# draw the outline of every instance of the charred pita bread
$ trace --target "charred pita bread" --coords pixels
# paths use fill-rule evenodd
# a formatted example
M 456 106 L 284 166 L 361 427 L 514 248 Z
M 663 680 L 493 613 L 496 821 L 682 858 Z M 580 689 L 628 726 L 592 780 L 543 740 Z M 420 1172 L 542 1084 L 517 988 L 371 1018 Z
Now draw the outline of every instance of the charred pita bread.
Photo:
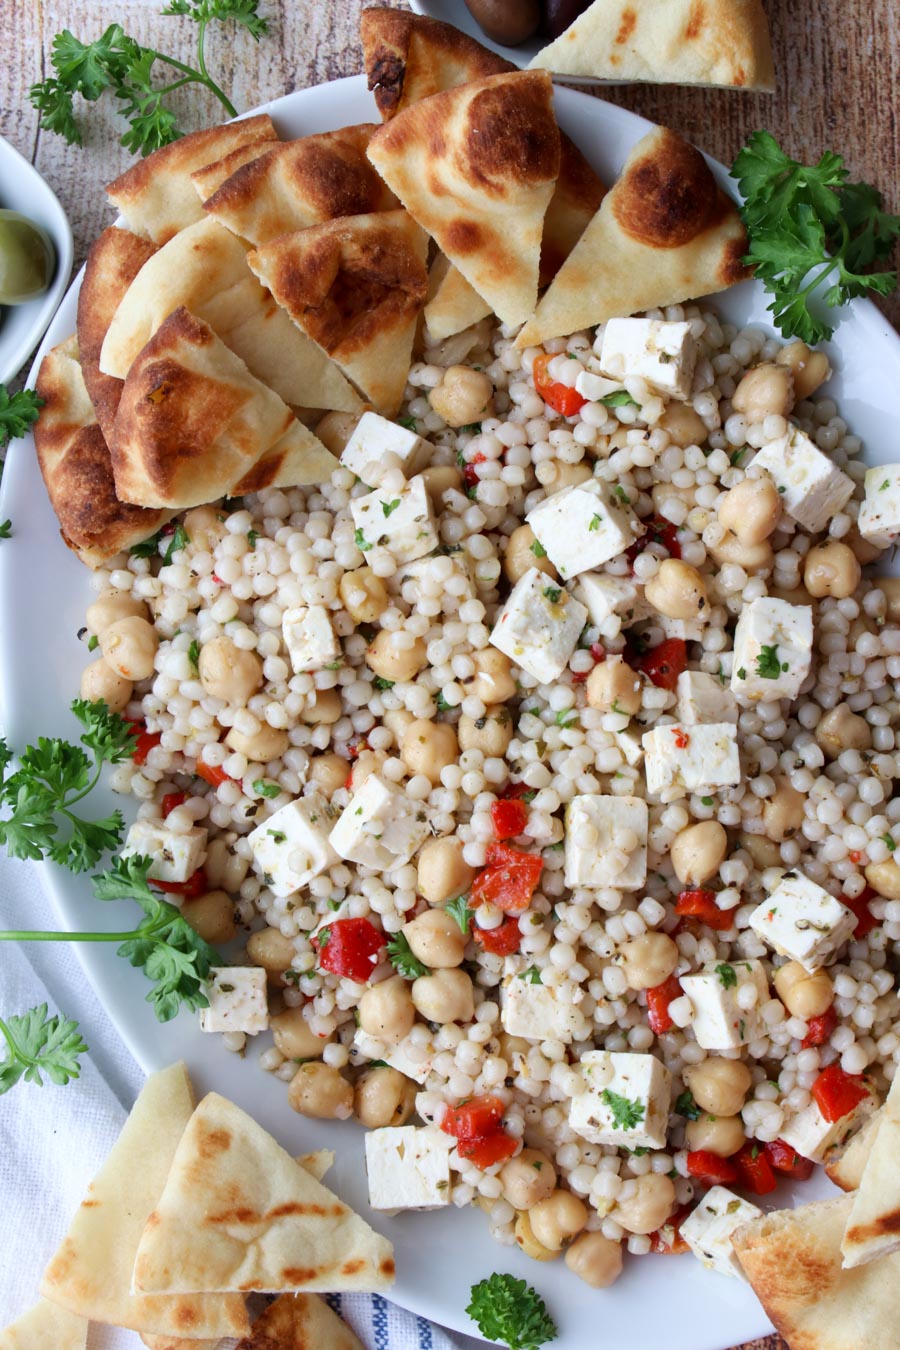
M 274 148 L 275 141 L 269 136 L 239 147 L 221 159 L 194 171 L 191 175 L 191 180 L 202 204 L 208 198 L 214 194 L 226 181 L 242 167 Z
M 742 260 L 749 244 L 736 205 L 722 192 L 701 153 L 669 129 L 658 127 L 639 142 L 625 163 L 624 171 L 517 339 L 517 347 L 539 344 L 546 339 L 577 332 L 616 317 L 677 303 L 719 291 L 750 275 Z
M 240 1342 L 235 1350 L 363 1350 L 362 1344 L 353 1332 L 321 1298 L 310 1294 L 284 1294 L 275 1300 L 257 1319 L 249 1336 Z
M 851 1196 L 841 1196 L 836 1199 L 773 1212 L 738 1229 L 731 1242 L 750 1284 L 776 1328 L 794 1350 L 858 1350 L 865 1346 L 887 1348 L 896 1344 L 896 1330 L 900 1316 L 900 1253 L 852 1270 L 841 1269 L 841 1241 L 852 1202 Z
M 846 1141 L 835 1146 L 826 1153 L 824 1164 L 826 1173 L 833 1182 L 844 1191 L 853 1191 L 858 1188 L 882 1118 L 882 1111 L 880 1109 L 865 1120 L 861 1128 Z
M 442 251 L 505 324 L 520 324 L 533 312 L 537 297 L 543 219 L 554 190 L 560 162 L 559 137 L 552 106 L 552 84 L 545 72 L 503 74 L 444 92 L 412 105 L 380 128 L 369 143 L 369 157 L 414 218 L 433 237 Z
M 125 382 L 110 447 L 117 491 L 121 499 L 180 510 L 242 492 L 325 481 L 338 462 L 273 391 L 261 383 L 207 325 L 182 307 L 169 316 L 141 351 Z
M 192 172 L 217 161 L 241 146 L 263 139 L 279 139 L 268 114 L 259 115 L 198 131 L 178 139 L 137 162 L 107 187 L 107 196 L 122 214 L 131 229 L 161 246 L 179 231 L 202 218 L 202 207 L 191 179 Z
M 210 1340 L 187 1339 L 165 1335 L 141 1334 L 141 1341 L 151 1350 L 214 1350 L 221 1345 L 221 1338 Z
M 296 1163 L 251 1117 L 217 1094 L 210 1094 L 199 1104 L 178 1147 L 164 1191 L 146 1225 L 135 1260 L 134 1279 L 137 1289 L 162 1293 L 189 1289 L 279 1292 L 300 1292 L 386 1289 L 394 1279 L 393 1246 Z
M 110 453 L 89 399 L 79 363 L 77 341 L 73 337 L 44 355 L 35 389 L 45 404 L 33 431 L 38 462 L 64 542 L 91 568 L 97 568 L 124 550 L 154 534 L 169 519 L 171 513 L 122 503 L 117 496 Z
M 41 1294 L 79 1316 L 157 1335 L 198 1338 L 244 1334 L 250 1328 L 243 1299 L 190 1293 L 167 1296 L 131 1294 L 132 1268 L 141 1232 L 162 1191 L 177 1146 L 194 1108 L 191 1087 L 183 1063 L 149 1076 L 107 1160 L 91 1184 L 63 1242 L 43 1274 Z
M 478 322 L 491 313 L 490 307 L 473 288 L 462 275 L 444 256 L 439 254 L 433 263 L 429 279 L 430 298 L 424 309 L 424 317 L 431 337 L 440 340 L 460 332 Z
M 376 126 L 365 124 L 282 143 L 237 170 L 203 204 L 203 209 L 239 236 L 258 246 L 278 236 L 343 216 L 366 214 L 396 209 L 399 202 L 369 162 L 365 152 Z
M 249 254 L 249 265 L 298 327 L 327 353 L 382 414 L 393 415 L 400 407 L 410 366 L 416 323 L 427 293 L 426 236 L 404 210 L 348 217 L 285 235 Z
M 4 1330 L 0 1330 L 0 1350 L 85 1350 L 89 1325 L 87 1320 L 51 1303 L 41 1301 Z
M 299 1165 L 318 1181 L 321 1181 L 334 1164 L 335 1154 L 332 1150 L 322 1149 L 314 1152 L 298 1156 L 296 1160 Z
M 844 1268 L 853 1268 L 900 1250 L 900 1106 L 900 1075 L 895 1075 L 891 1088 L 879 1113 L 880 1121 L 858 1188 L 854 1195 L 846 1230 L 841 1246 Z
M 595 0 L 558 38 L 535 55 L 530 67 L 543 68 L 556 74 L 618 80 L 700 85 L 770 91 L 774 88 L 774 72 L 768 24 L 760 0 Z

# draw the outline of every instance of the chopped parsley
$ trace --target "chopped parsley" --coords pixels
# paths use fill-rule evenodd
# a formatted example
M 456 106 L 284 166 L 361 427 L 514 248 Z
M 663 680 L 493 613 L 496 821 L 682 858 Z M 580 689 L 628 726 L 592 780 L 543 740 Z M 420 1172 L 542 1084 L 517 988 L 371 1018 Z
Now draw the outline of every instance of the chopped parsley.
M 199 663 L 200 647 L 198 642 L 195 638 L 190 644 L 188 650 L 188 659 L 195 673 L 199 673 Z
M 268 782 L 263 779 L 257 779 L 252 782 L 253 791 L 265 798 L 270 799 L 278 796 L 281 790 L 278 784 Z
M 282 831 L 269 829 L 266 833 L 273 839 L 276 844 L 280 844 L 285 842 L 287 837 L 286 833 Z
M 398 498 L 388 502 L 381 501 L 381 505 L 384 517 L 387 518 L 400 507 L 402 499 Z
M 733 451 L 729 457 L 730 463 L 733 467 L 737 467 L 746 453 L 746 447 Z
M 631 499 L 622 486 L 617 484 L 613 489 L 613 495 L 622 502 L 627 505 L 631 505 Z
M 594 532 L 600 529 L 601 519 L 599 515 L 595 514 L 592 518 L 589 524 L 589 532 Z
M 87 645 L 89 651 L 92 652 L 99 646 L 99 639 L 96 634 L 92 634 L 89 639 Z
M 740 667 L 736 673 L 738 678 L 742 680 L 746 679 L 746 670 L 744 667 Z
M 612 408 L 627 406 L 639 406 L 636 400 L 623 388 L 601 397 L 599 401 L 607 407 Z
M 444 909 L 457 923 L 464 934 L 468 934 L 472 916 L 472 912 L 467 903 L 467 896 L 461 895 L 447 904 Z
M 356 546 L 360 551 L 365 552 L 371 549 L 374 545 L 365 538 L 361 528 L 356 528 L 354 536 L 354 541 Z
M 543 592 L 544 597 L 552 604 L 558 604 L 560 600 L 562 592 L 560 588 L 550 587 L 546 587 Z
M 694 1099 L 692 1092 L 686 1088 L 676 1100 L 674 1109 L 676 1113 L 690 1120 L 695 1120 L 699 1119 L 701 1112 Z
M 444 697 L 442 690 L 439 690 L 435 697 L 436 706 L 439 712 L 446 712 L 450 710 L 451 706 Z
M 604 1105 L 608 1107 L 613 1117 L 613 1129 L 633 1129 L 644 1119 L 645 1109 L 642 1103 L 636 1099 L 630 1099 L 605 1088 L 601 1094 L 601 1099 Z
M 12 524 L 11 519 L 7 519 L 0 523 L 0 539 L 8 539 L 11 537 L 12 529 Z
M 173 532 L 169 543 L 163 556 L 163 561 L 165 565 L 169 565 L 175 552 L 183 549 L 190 543 L 190 539 L 183 526 L 180 523 Z
M 890 833 L 887 833 L 881 837 L 882 841 L 889 850 L 890 852 L 894 852 L 896 848 L 896 843 L 893 837 Z
M 417 432 L 417 423 L 415 419 L 410 416 L 396 418 L 397 424 L 413 432 Z
M 542 984 L 542 977 L 540 969 L 533 965 L 519 974 L 518 978 L 523 981 L 533 985 Z
M 472 1286 L 470 1302 L 466 1310 L 486 1338 L 492 1341 L 504 1343 L 511 1350 L 535 1350 L 557 1337 L 557 1329 L 540 1295 L 522 1279 L 495 1272 L 489 1277 Z
M 251 549 L 255 549 L 256 544 L 259 537 L 259 531 L 252 529 L 247 532 L 247 538 Z
M 536 537 L 530 546 L 530 551 L 538 558 L 543 558 L 547 556 L 546 551 L 537 538 Z
M 780 661 L 777 644 L 762 645 L 760 652 L 756 658 L 757 673 L 760 678 L 771 679 L 777 679 L 783 671 L 788 670 L 788 665 Z
M 406 937 L 402 932 L 397 932 L 390 939 L 387 945 L 387 954 L 392 964 L 399 974 L 405 978 L 411 980 L 430 974 L 429 968 L 416 958 L 413 953 Z
M 715 972 L 718 976 L 723 986 L 726 990 L 737 985 L 737 976 L 733 966 L 731 964 L 722 962 L 715 967 Z
M 701 798 L 701 804 L 707 807 L 711 807 L 714 803 L 714 799 L 710 796 L 705 796 Z
M 577 723 L 578 719 L 577 711 L 573 709 L 567 709 L 556 712 L 555 721 L 556 725 L 563 729 L 567 729 Z
M 376 676 L 374 679 L 374 684 L 377 689 L 382 690 L 388 690 L 394 687 L 395 682 L 380 676 Z

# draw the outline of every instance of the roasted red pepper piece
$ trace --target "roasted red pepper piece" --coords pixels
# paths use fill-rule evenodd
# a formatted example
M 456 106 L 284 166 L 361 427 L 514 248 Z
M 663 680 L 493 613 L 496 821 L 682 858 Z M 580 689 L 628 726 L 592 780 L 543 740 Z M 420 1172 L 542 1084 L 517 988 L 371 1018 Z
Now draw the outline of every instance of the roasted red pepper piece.
M 632 565 L 637 557 L 651 544 L 663 545 L 671 558 L 681 559 L 681 549 L 677 536 L 677 529 L 675 525 L 660 515 L 654 514 L 642 521 L 647 531 L 627 549 L 626 557 Z
M 772 1165 L 763 1145 L 755 1141 L 748 1141 L 735 1156 L 733 1161 L 738 1171 L 738 1184 L 756 1195 L 767 1195 L 776 1188 L 777 1180 Z
M 727 1185 L 738 1180 L 738 1170 L 736 1165 L 731 1159 L 722 1157 L 708 1150 L 693 1150 L 687 1154 L 687 1164 L 689 1175 L 704 1185 L 710 1187 L 721 1184 Z
M 223 783 L 229 781 L 233 781 L 221 766 L 215 766 L 198 759 L 196 763 L 196 774 L 213 787 L 218 787 Z
M 470 1139 L 460 1139 L 457 1146 L 460 1156 L 468 1160 L 475 1166 L 483 1170 L 499 1162 L 507 1160 L 516 1152 L 517 1140 L 502 1131 L 498 1132 L 487 1136 Z
M 821 1046 L 827 1042 L 837 1027 L 837 1016 L 832 1005 L 822 1014 L 811 1018 L 807 1020 L 808 1031 L 802 1042 L 802 1048 L 806 1049 Z
M 474 925 L 472 934 L 475 940 L 487 952 L 499 955 L 510 955 L 519 949 L 521 934 L 517 918 L 510 916 L 498 927 L 494 929 L 482 929 Z
M 318 963 L 319 968 L 361 984 L 367 983 L 379 962 L 386 943 L 385 935 L 366 919 L 360 917 L 335 920 L 320 929 L 318 937 L 313 940 L 318 949 Z
M 463 1100 L 455 1107 L 448 1107 L 441 1124 L 441 1130 L 458 1139 L 474 1139 L 495 1133 L 500 1127 L 506 1107 L 502 1099 L 492 1095 L 482 1095 Z
M 163 818 L 167 817 L 172 811 L 185 802 L 187 798 L 187 794 L 182 791 L 177 791 L 163 796 L 161 807 Z
M 509 913 L 518 913 L 526 909 L 540 878 L 544 863 L 539 855 L 524 852 L 505 843 L 493 843 L 488 846 L 486 854 L 486 865 L 477 875 L 470 892 L 469 905 L 474 908 L 484 903 L 491 903 Z
M 714 891 L 706 889 L 689 889 L 680 893 L 676 903 L 675 910 L 678 915 L 694 917 L 717 931 L 726 931 L 734 926 L 734 911 L 723 911 L 716 904 Z
M 861 1076 L 846 1074 L 837 1063 L 830 1065 L 821 1072 L 813 1084 L 811 1091 L 822 1115 L 827 1121 L 834 1123 L 853 1111 L 855 1107 L 870 1094 Z
M 548 368 L 553 356 L 542 352 L 535 358 L 532 371 L 533 380 L 536 391 L 545 403 L 555 411 L 566 417 L 576 416 L 587 400 L 573 388 L 552 379 L 548 372 Z
M 687 665 L 686 644 L 684 640 L 676 638 L 669 638 L 639 656 L 633 666 L 642 673 L 657 687 L 672 691 L 676 688 L 678 676 L 685 671 Z
M 669 1031 L 675 1026 L 669 1013 L 669 1004 L 682 995 L 682 987 L 677 977 L 673 973 L 662 984 L 647 989 L 648 1022 L 652 1031 L 658 1036 Z
M 150 877 L 148 880 L 150 885 L 170 894 L 176 894 L 181 896 L 185 899 L 194 899 L 206 893 L 208 889 L 208 882 L 204 868 L 199 868 L 184 882 L 169 882 Z
M 857 921 L 853 931 L 854 940 L 860 940 L 880 924 L 880 920 L 874 917 L 870 908 L 870 901 L 879 897 L 877 892 L 867 885 L 858 897 L 852 898 L 842 893 L 839 900 L 856 915 Z
M 150 751 L 161 743 L 161 732 L 148 732 L 144 722 L 131 719 L 126 719 L 131 727 L 136 738 L 136 744 L 132 756 L 133 762 L 140 767 L 144 764 Z
M 681 1225 L 692 1211 L 692 1205 L 687 1204 L 678 1208 L 670 1218 L 657 1230 L 649 1235 L 651 1242 L 651 1252 L 668 1255 L 683 1254 L 689 1250 L 688 1244 L 681 1236 Z
M 517 837 L 522 834 L 526 827 L 528 819 L 528 808 L 521 800 L 507 800 L 501 799 L 493 803 L 491 807 L 491 817 L 497 840 L 505 840 Z
M 798 1180 L 808 1180 L 814 1169 L 814 1164 L 811 1160 L 800 1155 L 791 1145 L 780 1139 L 765 1143 L 765 1151 L 772 1166 L 776 1171 L 792 1177 Z

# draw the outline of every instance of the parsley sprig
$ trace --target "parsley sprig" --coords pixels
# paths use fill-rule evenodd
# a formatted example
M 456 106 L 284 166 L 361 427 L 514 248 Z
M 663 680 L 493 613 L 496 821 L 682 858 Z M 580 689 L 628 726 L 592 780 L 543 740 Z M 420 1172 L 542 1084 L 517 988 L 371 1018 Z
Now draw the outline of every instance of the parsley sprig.
M 43 1073 L 56 1085 L 64 1085 L 80 1076 L 79 1056 L 88 1050 L 80 1034 L 77 1022 L 59 1015 L 48 1016 L 48 1005 L 44 1003 L 23 1014 L 0 1018 L 0 1034 L 5 1042 L 7 1054 L 0 1062 L 0 1095 L 4 1094 L 22 1079 L 43 1086 Z
M 492 1341 L 501 1341 L 513 1350 L 535 1350 L 558 1336 L 557 1329 L 540 1295 L 522 1279 L 497 1272 L 471 1287 L 471 1300 L 466 1311 L 476 1323 L 485 1337 Z
M 605 1088 L 601 1094 L 601 1099 L 613 1115 L 613 1129 L 634 1129 L 644 1118 L 645 1110 L 643 1104 L 637 1099 L 631 1099 Z
M 44 402 L 33 390 L 23 390 L 10 395 L 5 385 L 0 384 L 0 449 L 4 448 L 12 439 L 23 437 L 29 428 L 37 419 Z
M 399 974 L 405 978 L 411 980 L 430 974 L 430 969 L 414 956 L 407 938 L 401 931 L 394 934 L 387 944 L 387 954 L 392 964 Z

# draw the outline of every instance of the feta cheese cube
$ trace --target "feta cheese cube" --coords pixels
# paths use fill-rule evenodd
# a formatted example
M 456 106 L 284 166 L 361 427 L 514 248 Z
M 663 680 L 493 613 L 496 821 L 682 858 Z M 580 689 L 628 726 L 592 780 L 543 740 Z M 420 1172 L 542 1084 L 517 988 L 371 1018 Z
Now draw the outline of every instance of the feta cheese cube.
M 841 1143 L 859 1128 L 861 1122 L 873 1113 L 877 1104 L 871 1095 L 858 1104 L 853 1110 L 834 1122 L 826 1121 L 814 1099 L 802 1110 L 788 1117 L 783 1124 L 779 1136 L 802 1156 L 819 1163 L 823 1161 L 828 1150 Z
M 579 578 L 574 591 L 578 598 L 585 606 L 592 624 L 603 627 L 614 614 L 620 616 L 623 623 L 628 624 L 634 623 L 648 616 L 651 611 L 643 596 L 643 589 L 630 579 L 610 576 L 600 572 L 585 572 Z
M 666 639 L 677 638 L 686 641 L 701 641 L 708 618 L 708 611 L 691 619 L 682 619 L 660 614 L 653 614 L 654 623 L 661 628 Z
M 590 1033 L 588 1020 L 572 1000 L 571 991 L 562 992 L 557 986 L 543 986 L 535 967 L 505 976 L 501 988 L 501 1023 L 508 1034 L 537 1042 L 556 1040 L 566 1043 L 583 1038 Z
M 373 1209 L 390 1212 L 408 1209 L 432 1209 L 448 1205 L 450 1200 L 450 1175 L 449 1156 L 453 1143 L 452 1138 L 434 1126 L 421 1127 L 404 1126 L 379 1128 L 365 1134 L 366 1165 L 368 1177 L 369 1203 Z
M 785 436 L 764 446 L 754 457 L 753 465 L 765 469 L 773 479 L 781 495 L 784 509 L 806 529 L 813 533 L 825 529 L 832 517 L 843 509 L 853 492 L 853 480 L 836 467 L 803 431 L 793 425 Z
M 786 872 L 767 900 L 758 906 L 750 916 L 749 923 L 759 937 L 775 951 L 799 963 L 811 973 L 824 966 L 842 944 L 851 936 L 857 920 L 855 914 L 823 888 L 796 871 Z
M 284 897 L 292 895 L 316 876 L 339 860 L 328 839 L 336 816 L 335 808 L 317 791 L 286 804 L 261 822 L 248 836 L 255 869 L 266 881 L 275 896 Z
M 585 1088 L 571 1099 L 569 1123 L 573 1131 L 590 1143 L 660 1149 L 665 1147 L 671 1092 L 671 1075 L 661 1061 L 651 1054 L 591 1051 L 582 1055 L 579 1067 Z
M 408 428 L 400 426 L 369 410 L 362 415 L 340 456 L 340 463 L 368 485 L 378 486 L 387 467 L 384 462 L 387 455 L 394 455 L 406 477 L 417 474 L 429 464 L 434 450 L 433 445 Z
M 812 606 L 792 604 L 776 597 L 762 597 L 752 601 L 743 608 L 735 630 L 731 683 L 731 691 L 744 703 L 796 698 L 811 666 L 813 635 Z
M 582 370 L 576 378 L 575 387 L 577 392 L 586 400 L 595 402 L 615 393 L 624 391 L 621 381 L 611 380 L 598 375 L 588 370 Z
M 671 724 L 656 728 L 641 737 L 646 756 L 646 781 L 648 791 L 667 803 L 691 792 L 708 791 L 739 783 L 741 775 L 735 725 L 725 722 L 703 724 Z
M 698 348 L 689 322 L 671 322 L 638 318 L 616 318 L 608 321 L 603 331 L 599 363 L 603 373 L 615 379 L 642 378 L 655 393 L 685 401 L 690 396 Z
M 408 1036 L 396 1043 L 382 1042 L 359 1028 L 355 1034 L 351 1052 L 352 1063 L 381 1060 L 407 1077 L 421 1084 L 425 1083 L 437 1051 L 430 1036 L 426 1041 L 413 1040 Z
M 565 885 L 572 887 L 604 888 L 610 887 L 622 890 L 636 890 L 643 887 L 647 873 L 648 804 L 644 799 L 631 796 L 591 795 L 574 796 L 565 813 Z
M 350 508 L 357 534 L 357 542 L 363 552 L 376 545 L 383 545 L 399 564 L 408 563 L 433 551 L 439 542 L 429 495 L 423 477 L 414 477 L 395 495 L 377 489 L 368 495 L 350 500 Z
M 722 1186 L 718 1185 L 711 1188 L 681 1225 L 680 1232 L 693 1253 L 704 1265 L 724 1275 L 746 1278 L 732 1247 L 731 1238 L 739 1226 L 762 1217 L 762 1211 L 756 1206 Z
M 558 679 L 565 668 L 587 619 L 587 610 L 562 587 L 554 586 L 547 576 L 536 568 L 530 568 L 518 581 L 502 609 L 489 641 L 541 684 L 548 684 Z
M 634 767 L 640 764 L 644 757 L 644 751 L 639 738 L 635 733 L 626 730 L 617 733 L 617 743 L 629 765 Z
M 211 1033 L 241 1032 L 250 1036 L 266 1029 L 269 1023 L 266 970 L 259 966 L 243 967 L 212 967 L 204 989 L 210 1006 L 200 1010 L 200 1031 Z
M 129 829 L 121 855 L 123 857 L 138 855 L 151 858 L 151 866 L 148 875 L 150 879 L 176 883 L 186 882 L 204 862 L 206 855 L 207 830 L 196 826 L 184 834 L 166 829 L 162 821 L 138 820 Z
M 693 1017 L 690 1026 L 698 1043 L 708 1050 L 720 1050 L 737 1048 L 759 1038 L 764 1031 L 759 1009 L 769 997 L 768 983 L 763 965 L 759 960 L 721 963 L 700 973 L 680 977 L 683 991 L 691 1003 Z M 750 1010 L 744 1009 L 738 1000 L 745 986 L 756 989 L 757 1001 Z
M 607 485 L 592 480 L 565 488 L 546 498 L 527 514 L 526 520 L 564 581 L 599 566 L 620 554 L 646 531 L 630 507 L 629 500 L 622 489 L 610 489 Z
M 341 649 L 332 625 L 330 611 L 323 605 L 312 605 L 286 609 L 283 616 L 282 630 L 292 667 L 295 674 L 321 670 L 341 657 Z
M 676 715 L 683 725 L 692 725 L 712 723 L 738 723 L 738 707 L 735 699 L 729 688 L 716 677 L 702 671 L 684 671 L 678 676 L 676 686 L 677 696 Z
M 879 548 L 887 548 L 900 537 L 900 464 L 891 464 L 869 469 L 865 477 L 865 496 L 859 512 L 858 523 L 859 530 L 863 537 Z
M 408 861 L 430 834 L 429 819 L 424 803 L 408 797 L 403 790 L 372 773 L 354 794 L 331 831 L 328 841 L 340 857 L 377 870 L 388 870 Z

